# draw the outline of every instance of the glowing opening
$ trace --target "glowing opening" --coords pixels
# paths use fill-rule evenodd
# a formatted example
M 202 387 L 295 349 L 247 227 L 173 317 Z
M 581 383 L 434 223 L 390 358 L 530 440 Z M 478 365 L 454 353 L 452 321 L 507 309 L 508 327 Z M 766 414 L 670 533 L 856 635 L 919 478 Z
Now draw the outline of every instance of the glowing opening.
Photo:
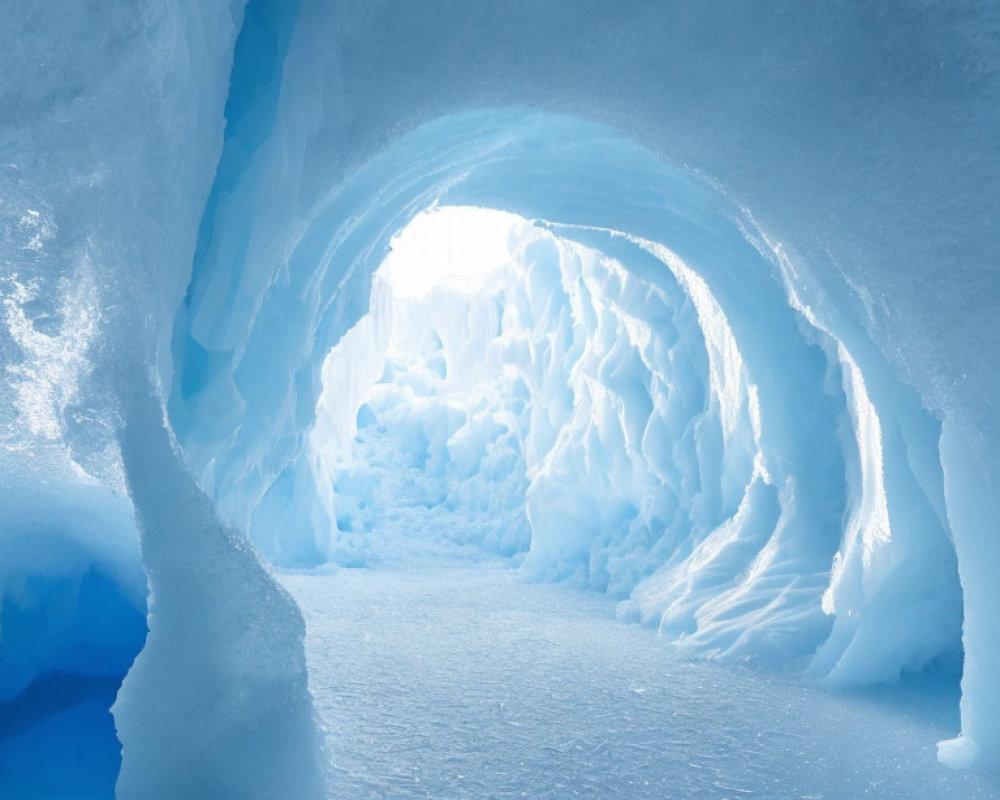
M 426 557 L 509 558 L 540 578 L 573 580 L 624 597 L 659 567 L 656 549 L 641 543 L 703 536 L 742 509 L 748 524 L 771 530 L 775 490 L 760 467 L 759 427 L 753 391 L 725 318 L 706 286 L 694 293 L 688 269 L 669 251 L 654 251 L 664 268 L 640 276 L 608 254 L 514 214 L 474 207 L 443 207 L 421 213 L 392 240 L 392 251 L 373 276 L 369 313 L 332 348 L 323 365 L 323 387 L 309 439 L 311 468 L 332 539 L 321 548 L 338 564 L 361 565 Z
M 527 223 L 522 217 L 505 212 L 486 208 L 445 206 L 433 208 L 420 213 L 391 240 L 391 251 L 375 275 L 388 286 L 397 298 L 420 298 L 436 287 L 458 290 L 470 294 L 480 290 L 491 275 L 511 266 L 511 234 Z

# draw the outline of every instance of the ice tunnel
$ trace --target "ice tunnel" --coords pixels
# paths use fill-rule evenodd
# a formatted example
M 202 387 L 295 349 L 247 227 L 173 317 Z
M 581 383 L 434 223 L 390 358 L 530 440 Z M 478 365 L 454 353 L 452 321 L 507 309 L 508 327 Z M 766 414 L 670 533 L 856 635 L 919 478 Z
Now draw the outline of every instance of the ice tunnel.
M 788 674 L 835 692 L 915 680 L 961 688 L 960 726 L 937 749 L 946 766 L 1000 772 L 1000 621 L 996 397 L 997 199 L 1000 195 L 1000 15 L 990 4 L 643 2 L 330 3 L 325 0 L 42 4 L 16 1 L 0 23 L 0 219 L 3 225 L 0 576 L 0 797 L 339 797 L 327 750 L 332 734 L 316 721 L 317 687 L 304 651 L 310 618 L 277 575 L 435 563 L 500 564 L 528 583 L 552 583 L 612 598 L 620 624 L 654 629 L 672 652 Z

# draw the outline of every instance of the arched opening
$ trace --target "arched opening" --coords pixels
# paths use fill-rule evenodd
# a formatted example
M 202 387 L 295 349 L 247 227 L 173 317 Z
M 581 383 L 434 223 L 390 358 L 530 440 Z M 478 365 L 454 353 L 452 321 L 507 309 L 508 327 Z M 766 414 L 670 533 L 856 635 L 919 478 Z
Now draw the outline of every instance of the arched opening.
M 254 266 L 219 250 L 213 263 L 242 271 L 193 282 L 175 329 L 176 374 L 170 418 L 187 455 L 227 516 L 278 564 L 364 563 L 365 532 L 377 510 L 360 480 L 328 459 L 344 458 L 359 419 L 376 411 L 363 394 L 384 372 L 391 303 L 372 280 L 395 236 L 424 208 L 442 204 L 504 209 L 519 225 L 521 246 L 507 243 L 507 284 L 460 310 L 415 312 L 422 326 L 400 336 L 411 346 L 442 346 L 440 351 L 407 354 L 423 360 L 423 373 L 381 383 L 383 411 L 414 392 L 413 380 L 440 380 L 419 390 L 435 397 L 456 380 L 455 358 L 471 376 L 491 363 L 506 370 L 503 404 L 527 417 L 505 423 L 526 482 L 526 516 L 532 530 L 527 564 L 551 579 L 569 576 L 633 602 L 630 615 L 683 637 L 687 647 L 784 665 L 819 652 L 812 673 L 848 686 L 895 679 L 960 652 L 961 596 L 944 510 L 937 424 L 888 368 L 852 317 L 837 316 L 838 290 L 810 280 L 722 195 L 683 171 L 672 169 L 609 130 L 575 120 L 514 110 L 447 117 L 402 138 L 330 195 L 305 229 L 294 232 L 277 280 L 261 283 Z M 409 406 L 396 414 L 422 468 L 446 469 L 447 444 L 463 414 L 445 403 L 425 412 L 442 415 L 437 429 Z M 495 341 L 471 357 L 445 323 L 497 330 L 528 349 L 519 356 Z M 915 626 L 909 610 L 927 605 L 938 610 Z M 527 535 L 513 533 L 505 548 L 522 549 Z M 207 327 L 226 308 L 226 328 Z M 498 231 L 483 246 L 501 250 Z

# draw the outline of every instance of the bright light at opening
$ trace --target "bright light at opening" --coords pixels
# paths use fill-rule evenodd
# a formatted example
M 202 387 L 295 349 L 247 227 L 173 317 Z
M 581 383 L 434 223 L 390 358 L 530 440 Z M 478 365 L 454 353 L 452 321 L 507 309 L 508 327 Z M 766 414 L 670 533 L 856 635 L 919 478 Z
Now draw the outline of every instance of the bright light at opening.
M 391 242 L 391 251 L 378 271 L 397 297 L 417 298 L 425 296 L 432 288 L 440 286 L 457 289 L 471 294 L 480 289 L 489 277 L 511 263 L 510 235 L 513 231 L 526 225 L 524 218 L 502 211 L 476 207 L 445 206 L 427 210 L 417 215 Z

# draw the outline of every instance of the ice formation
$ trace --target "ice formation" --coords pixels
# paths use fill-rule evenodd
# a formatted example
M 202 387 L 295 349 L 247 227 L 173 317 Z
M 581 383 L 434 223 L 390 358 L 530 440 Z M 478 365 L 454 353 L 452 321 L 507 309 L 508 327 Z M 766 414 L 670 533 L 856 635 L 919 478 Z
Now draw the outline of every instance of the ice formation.
M 1000 440 L 995 411 L 996 199 L 1000 194 L 1000 13 L 982 2 L 834 6 L 689 2 L 609 4 L 555 0 L 530 10 L 501 2 L 151 1 L 122 6 L 14 0 L 0 21 L 0 250 L 3 254 L 0 403 L 0 702 L 13 701 L 46 675 L 72 673 L 119 681 L 149 636 L 114 705 L 123 751 L 120 796 L 149 797 L 203 785 L 219 797 L 274 796 L 288 770 L 302 775 L 301 797 L 319 792 L 298 612 L 246 542 L 278 566 L 356 565 L 447 556 L 511 559 L 531 580 L 570 580 L 621 598 L 620 616 L 655 626 L 686 651 L 800 670 L 831 687 L 873 684 L 914 672 L 962 672 L 962 734 L 939 751 L 945 763 L 1000 771 L 997 498 Z M 434 263 L 448 274 L 433 289 L 402 277 Z M 148 719 L 154 700 L 177 714 Z

